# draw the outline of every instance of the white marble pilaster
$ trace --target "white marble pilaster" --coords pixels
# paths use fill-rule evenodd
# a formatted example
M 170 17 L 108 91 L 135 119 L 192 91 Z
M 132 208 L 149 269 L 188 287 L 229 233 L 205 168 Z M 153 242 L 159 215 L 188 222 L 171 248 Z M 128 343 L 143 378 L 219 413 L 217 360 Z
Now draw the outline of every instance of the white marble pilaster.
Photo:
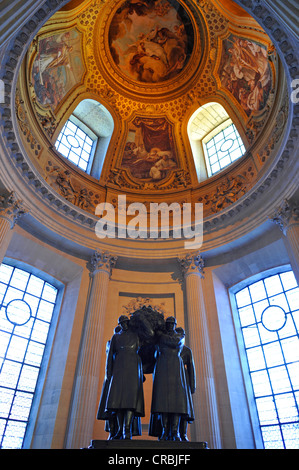
M 195 421 L 192 425 L 192 439 L 198 441 L 207 441 L 209 448 L 221 448 L 221 438 L 219 424 L 217 404 L 210 344 L 206 309 L 203 290 L 204 274 L 204 261 L 199 253 L 193 253 L 179 259 L 185 279 L 186 287 L 189 347 L 192 349 L 196 372 L 196 391 L 193 397 L 195 416 Z
M 284 200 L 280 207 L 276 209 L 276 210 L 271 219 L 274 223 L 278 224 L 285 237 L 285 245 L 287 249 L 289 255 L 291 267 L 299 285 L 299 205 L 293 202 L 286 200 Z
M 74 388 L 66 445 L 67 448 L 76 449 L 88 446 L 91 440 L 98 403 L 97 402 L 97 395 L 99 379 L 103 336 L 103 326 L 106 310 L 109 279 L 117 258 L 106 252 L 100 252 L 96 251 L 87 266 L 90 271 L 91 284 L 90 289 L 85 316 L 85 321 L 83 329 Z

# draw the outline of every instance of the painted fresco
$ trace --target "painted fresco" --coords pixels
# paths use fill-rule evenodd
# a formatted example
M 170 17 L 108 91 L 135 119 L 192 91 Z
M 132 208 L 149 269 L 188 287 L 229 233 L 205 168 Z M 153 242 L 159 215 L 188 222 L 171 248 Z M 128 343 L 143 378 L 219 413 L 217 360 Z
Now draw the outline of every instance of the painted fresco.
M 42 106 L 49 106 L 54 110 L 61 102 L 72 88 L 81 81 L 85 70 L 81 54 L 81 45 L 82 35 L 77 30 L 74 29 L 60 34 L 57 34 L 41 39 L 38 44 L 38 51 L 33 64 L 32 71 L 32 82 L 38 103 Z
M 171 169 L 177 168 L 177 162 L 172 135 L 172 129 L 169 123 L 163 118 L 144 118 L 136 117 L 132 123 L 129 130 L 127 140 L 125 147 L 121 166 L 130 170 L 133 177 L 149 181 L 160 181 L 165 178 Z
M 114 16 L 109 29 L 109 45 L 114 62 L 125 75 L 140 82 L 151 83 L 158 83 L 172 78 L 182 71 L 187 62 L 192 51 L 194 38 L 192 25 L 187 14 L 180 4 L 174 0 L 151 0 L 134 2 L 134 0 L 128 0 L 119 8 Z
M 267 49 L 263 46 L 253 41 L 232 35 L 223 41 L 222 54 L 220 66 L 218 72 L 222 86 L 231 92 L 237 100 L 247 115 L 249 116 L 254 112 L 259 112 L 265 107 L 272 85 L 272 77 L 271 70 L 267 54 Z

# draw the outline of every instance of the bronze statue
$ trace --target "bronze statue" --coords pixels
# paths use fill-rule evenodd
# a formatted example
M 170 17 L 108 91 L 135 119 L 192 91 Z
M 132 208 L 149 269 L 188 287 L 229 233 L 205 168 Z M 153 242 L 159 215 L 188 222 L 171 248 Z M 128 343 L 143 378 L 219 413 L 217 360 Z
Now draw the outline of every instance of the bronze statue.
M 120 316 L 115 332 L 111 339 L 107 344 L 106 374 L 97 415 L 97 419 L 106 420 L 105 428 L 110 434 L 108 439 L 131 439 L 133 435 L 141 435 L 141 418 L 144 414 L 143 382 L 145 378 L 143 374 L 153 374 L 153 386 L 149 435 L 158 437 L 159 440 L 187 440 L 187 425 L 194 420 L 193 404 L 191 395 L 195 392 L 195 371 L 191 350 L 184 345 L 185 332 L 183 328 L 176 328 L 176 319 L 171 316 L 164 320 L 163 314 L 149 306 L 144 306 L 130 314 L 130 319 L 124 315 Z
M 117 429 L 117 420 L 115 412 L 110 412 L 106 411 L 106 404 L 107 396 L 109 389 L 111 377 L 108 378 L 107 365 L 107 358 L 106 361 L 106 372 L 104 381 L 99 405 L 96 418 L 99 420 L 105 420 L 105 430 L 110 433 L 108 438 L 109 440 L 116 435 Z M 109 340 L 106 345 L 106 355 L 108 359 L 110 344 L 111 341 Z M 120 331 L 122 327 L 118 326 L 114 330 L 114 334 Z
M 187 396 L 189 403 L 189 416 L 185 416 L 181 417 L 180 422 L 179 431 L 180 437 L 182 441 L 188 441 L 187 433 L 188 423 L 194 422 L 194 412 L 192 396 L 195 392 L 196 388 L 196 374 L 194 364 L 193 357 L 191 349 L 184 344 L 181 354 L 181 357 L 183 361 L 186 379 L 187 391 Z M 185 337 L 185 332 L 183 328 L 180 327 L 175 330 Z
M 158 435 L 159 419 L 162 427 L 162 432 L 159 438 L 161 440 L 181 440 L 179 433 L 179 429 L 180 419 L 190 416 L 191 413 L 187 393 L 187 387 L 183 361 L 181 357 L 181 353 L 183 348 L 183 335 L 175 331 L 176 321 L 175 317 L 167 317 L 165 324 L 166 328 L 165 332 L 160 331 L 159 338 L 157 343 L 156 362 L 154 373 L 151 412 L 151 423 L 149 433 L 151 435 Z
M 108 394 L 110 383 L 111 378 L 108 379 L 107 372 L 107 359 L 106 362 L 106 370 L 105 379 L 103 384 L 101 396 L 98 409 L 96 419 L 105 421 L 105 431 L 109 433 L 108 440 L 122 438 L 122 434 L 118 432 L 118 426 L 117 413 L 114 411 L 108 412 L 106 409 L 107 394 Z M 139 416 L 134 417 L 132 427 L 132 436 L 142 435 L 141 426 L 141 420 Z M 111 341 L 109 340 L 106 345 L 106 354 L 108 359 L 108 355 Z M 121 331 L 121 326 L 119 325 L 114 329 L 114 333 L 117 333 Z
M 140 417 L 144 415 L 143 377 L 142 362 L 138 353 L 140 346 L 140 341 L 137 334 L 129 325 L 130 319 L 126 316 L 122 314 L 119 318 L 120 332 L 114 334 L 111 339 L 107 360 L 106 373 L 109 384 L 109 388 L 107 395 L 105 410 L 109 415 L 115 414 L 117 419 L 118 431 L 111 439 L 132 439 L 132 425 L 134 417 Z

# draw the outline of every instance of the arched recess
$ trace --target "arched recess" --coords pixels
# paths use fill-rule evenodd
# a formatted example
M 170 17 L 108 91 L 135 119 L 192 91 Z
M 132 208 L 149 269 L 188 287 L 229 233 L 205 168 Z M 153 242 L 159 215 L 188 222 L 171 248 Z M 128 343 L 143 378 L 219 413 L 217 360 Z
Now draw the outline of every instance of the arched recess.
M 87 166 L 81 168 L 96 179 L 100 178 L 105 158 L 114 128 L 114 121 L 112 116 L 105 106 L 93 99 L 88 98 L 82 100 L 76 107 L 71 114 L 65 124 L 57 138 L 55 145 L 57 149 L 62 155 L 66 156 L 62 151 L 62 146 L 65 150 L 67 148 L 60 143 L 64 140 L 65 144 L 70 147 L 69 150 L 75 157 L 80 151 L 84 151 L 84 138 L 82 140 L 68 128 L 67 123 L 70 122 L 73 124 L 72 129 L 75 127 L 84 133 L 93 142 L 89 145 L 90 149 L 90 155 Z M 68 140 L 68 136 L 72 136 L 75 145 L 73 147 Z
M 187 126 L 187 132 L 189 139 L 192 152 L 198 180 L 200 182 L 205 180 L 229 165 L 244 154 L 246 150 L 245 145 L 236 127 L 235 123 L 221 104 L 216 102 L 208 102 L 196 110 L 189 119 Z M 236 153 L 236 157 L 230 158 L 226 152 L 223 152 L 223 156 L 227 154 L 226 161 L 221 165 L 217 164 L 217 171 L 213 167 L 209 158 L 207 149 L 207 145 L 211 141 L 218 136 L 224 146 L 225 143 L 229 153 L 232 148 L 240 149 Z M 231 147 L 228 146 L 231 142 Z

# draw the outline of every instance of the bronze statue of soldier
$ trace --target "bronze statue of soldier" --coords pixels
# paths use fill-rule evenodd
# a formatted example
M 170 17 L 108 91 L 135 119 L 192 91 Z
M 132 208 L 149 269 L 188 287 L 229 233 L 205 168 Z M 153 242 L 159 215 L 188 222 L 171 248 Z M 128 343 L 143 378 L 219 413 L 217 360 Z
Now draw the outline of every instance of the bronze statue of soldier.
M 181 355 L 184 343 L 184 335 L 175 331 L 176 321 L 175 317 L 168 317 L 165 322 L 166 330 L 165 332 L 160 331 L 156 351 L 156 362 L 153 377 L 153 385 L 151 411 L 151 422 L 149 432 L 150 435 L 157 436 L 159 424 L 160 421 L 162 430 L 158 440 L 181 440 L 179 433 L 179 429 L 180 419 L 190 416 L 189 402 L 187 395 L 187 387 L 183 361 Z
M 107 372 L 107 358 L 106 361 L 106 372 L 99 404 L 96 419 L 105 421 L 105 431 L 109 432 L 109 436 L 108 440 L 112 439 L 116 435 L 118 427 L 117 426 L 117 420 L 115 412 L 110 412 L 106 411 L 106 404 L 107 396 L 109 389 L 111 377 Z M 111 340 L 109 340 L 106 345 L 106 355 L 108 359 L 110 344 Z M 121 329 L 119 325 L 114 329 L 114 333 L 118 333 Z
M 179 433 L 182 441 L 188 441 L 187 432 L 188 424 L 194 422 L 194 411 L 192 395 L 195 393 L 196 387 L 196 375 L 194 363 L 193 359 L 192 350 L 184 344 L 181 353 L 181 357 L 183 361 L 185 373 L 187 390 L 187 395 L 189 403 L 189 416 L 186 415 L 180 419 Z M 180 327 L 175 330 L 185 338 L 185 330 Z
M 140 346 L 140 341 L 138 335 L 129 325 L 130 320 L 127 316 L 121 315 L 118 320 L 121 330 L 113 335 L 111 339 L 107 358 L 106 371 L 106 377 L 109 382 L 109 388 L 107 395 L 105 410 L 109 415 L 115 414 L 117 419 L 118 431 L 111 439 L 132 439 L 132 424 L 134 418 L 144 416 L 143 374 L 141 358 L 138 353 Z

